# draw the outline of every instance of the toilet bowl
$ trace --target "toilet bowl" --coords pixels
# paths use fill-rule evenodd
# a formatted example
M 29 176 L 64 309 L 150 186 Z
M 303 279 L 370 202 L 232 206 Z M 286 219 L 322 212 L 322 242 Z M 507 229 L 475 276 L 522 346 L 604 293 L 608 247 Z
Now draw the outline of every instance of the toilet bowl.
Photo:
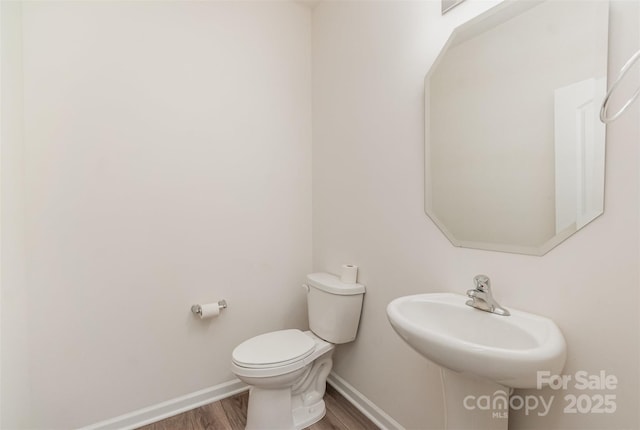
M 242 381 L 251 386 L 246 429 L 300 429 L 315 423 L 324 416 L 326 408 L 323 400 L 327 377 L 331 370 L 334 345 L 319 338 L 309 331 L 303 332 L 296 329 L 289 329 L 263 334 L 245 341 L 234 350 L 232 356 L 232 370 Z
M 356 337 L 365 289 L 363 285 L 344 283 L 334 275 L 323 273 L 307 274 L 307 297 L 310 332 L 293 329 L 281 330 L 259 335 L 240 343 L 232 353 L 232 371 L 241 380 L 250 386 L 246 430 L 298 430 L 309 426 L 323 418 L 326 410 L 323 398 L 326 387 L 326 381 L 332 367 L 332 355 L 336 344 L 351 342 Z

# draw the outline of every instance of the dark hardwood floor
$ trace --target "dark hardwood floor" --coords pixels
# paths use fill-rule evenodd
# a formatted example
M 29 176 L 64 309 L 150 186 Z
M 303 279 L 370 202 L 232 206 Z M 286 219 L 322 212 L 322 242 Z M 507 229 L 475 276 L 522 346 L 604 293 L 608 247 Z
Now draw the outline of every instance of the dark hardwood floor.
M 203 406 L 149 425 L 143 426 L 138 430 L 241 430 L 245 427 L 248 396 L 248 391 L 204 406 Z M 306 429 L 310 430 L 375 430 L 379 428 L 359 411 L 332 387 L 328 385 L 324 398 L 327 409 L 325 417 Z

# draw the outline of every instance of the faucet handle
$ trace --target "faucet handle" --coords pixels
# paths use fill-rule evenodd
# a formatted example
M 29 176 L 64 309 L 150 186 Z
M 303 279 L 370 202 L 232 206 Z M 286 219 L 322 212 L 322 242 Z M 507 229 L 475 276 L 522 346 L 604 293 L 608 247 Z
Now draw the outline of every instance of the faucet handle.
M 473 278 L 475 287 L 475 289 L 480 291 L 487 292 L 491 290 L 490 283 L 490 278 L 487 276 L 482 274 L 478 274 L 480 275 L 477 275 Z

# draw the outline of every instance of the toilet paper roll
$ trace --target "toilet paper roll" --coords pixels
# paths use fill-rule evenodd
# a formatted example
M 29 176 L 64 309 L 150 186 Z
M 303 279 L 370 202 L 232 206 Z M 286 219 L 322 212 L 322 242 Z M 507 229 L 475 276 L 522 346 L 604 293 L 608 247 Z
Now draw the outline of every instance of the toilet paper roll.
M 201 319 L 216 317 L 220 314 L 220 307 L 218 303 L 210 303 L 208 304 L 204 304 L 200 306 L 201 311 L 200 315 L 199 315 Z
M 352 284 L 356 283 L 357 277 L 358 267 L 354 265 L 348 264 L 344 264 L 342 267 L 341 275 L 340 279 L 343 283 Z

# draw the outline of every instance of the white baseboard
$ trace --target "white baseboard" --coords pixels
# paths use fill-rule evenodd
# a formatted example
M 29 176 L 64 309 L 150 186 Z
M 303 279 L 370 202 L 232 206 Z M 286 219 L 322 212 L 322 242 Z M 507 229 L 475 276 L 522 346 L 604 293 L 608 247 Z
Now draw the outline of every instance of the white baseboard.
M 327 382 L 360 411 L 382 430 L 404 430 L 404 427 L 402 426 L 390 416 L 343 379 L 332 371 L 328 377 Z
M 249 387 L 237 379 L 230 381 L 135 411 L 110 419 L 83 427 L 78 430 L 132 430 L 140 427 L 222 399 L 247 390 Z M 382 430 L 405 430 L 402 426 L 338 375 L 331 371 L 327 380 L 336 390 Z
M 80 430 L 131 430 L 178 414 L 222 399 L 249 389 L 249 387 L 237 379 L 214 386 L 151 406 L 81 428 Z

